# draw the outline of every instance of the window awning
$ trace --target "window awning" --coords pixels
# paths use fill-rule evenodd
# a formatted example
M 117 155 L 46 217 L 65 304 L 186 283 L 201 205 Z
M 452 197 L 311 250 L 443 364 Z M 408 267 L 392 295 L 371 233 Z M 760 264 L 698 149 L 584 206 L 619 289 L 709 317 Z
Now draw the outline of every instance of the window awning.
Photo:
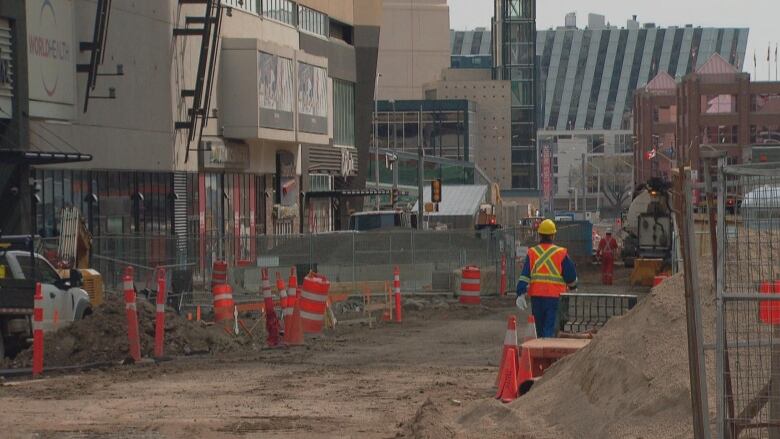
M 0 162 L 8 164 L 46 165 L 53 164 L 71 163 L 78 162 L 86 162 L 92 160 L 92 154 L 52 152 L 0 149 Z

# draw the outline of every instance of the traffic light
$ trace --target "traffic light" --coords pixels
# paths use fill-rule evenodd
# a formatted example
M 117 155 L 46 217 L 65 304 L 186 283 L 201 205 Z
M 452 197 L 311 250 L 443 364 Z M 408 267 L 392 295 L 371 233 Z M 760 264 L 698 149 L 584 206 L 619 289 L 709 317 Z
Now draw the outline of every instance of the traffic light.
M 400 192 L 401 191 L 397 188 L 392 188 L 391 193 L 391 203 L 394 207 L 399 200 Z
M 442 199 L 442 183 L 440 179 L 435 179 L 431 181 L 431 195 L 432 193 L 431 201 L 434 203 L 440 203 Z

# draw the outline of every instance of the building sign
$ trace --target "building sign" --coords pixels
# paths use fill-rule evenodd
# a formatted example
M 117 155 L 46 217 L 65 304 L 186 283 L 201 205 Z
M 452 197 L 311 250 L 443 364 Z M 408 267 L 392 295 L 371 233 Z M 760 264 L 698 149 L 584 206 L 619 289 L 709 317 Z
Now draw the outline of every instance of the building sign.
M 258 65 L 259 127 L 293 130 L 293 101 L 294 97 L 293 78 L 293 60 L 264 52 L 258 52 Z
M 13 117 L 13 69 L 12 60 L 13 48 L 11 44 L 11 33 L 10 22 L 6 19 L 0 18 L 0 119 L 9 119 Z
M 541 172 L 542 194 L 543 199 L 542 200 L 543 211 L 546 213 L 551 213 L 553 209 L 553 180 L 552 157 L 551 145 L 549 143 L 545 143 L 542 147 L 541 156 Z
M 298 62 L 298 99 L 299 127 L 300 131 L 318 134 L 328 134 L 328 102 L 327 73 L 325 68 L 315 66 L 310 64 Z
M 239 170 L 248 168 L 250 159 L 248 145 L 239 143 L 226 144 L 220 139 L 203 139 L 202 144 L 203 158 L 202 163 L 204 168 L 215 169 L 226 169 Z

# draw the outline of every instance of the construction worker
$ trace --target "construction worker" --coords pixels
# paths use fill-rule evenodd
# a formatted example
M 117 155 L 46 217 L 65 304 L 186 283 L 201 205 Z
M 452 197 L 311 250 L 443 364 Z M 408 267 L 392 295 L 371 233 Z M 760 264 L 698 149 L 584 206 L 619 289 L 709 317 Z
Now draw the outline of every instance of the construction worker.
M 614 257 L 617 252 L 617 242 L 612 235 L 612 229 L 607 229 L 605 236 L 599 243 L 598 249 L 596 255 L 601 262 L 602 274 L 602 283 L 605 285 L 612 285 L 613 281 Z
M 529 248 L 517 286 L 517 307 L 521 310 L 525 310 L 528 306 L 525 296 L 526 291 L 531 298 L 532 312 L 535 318 L 538 337 L 556 337 L 556 321 L 558 312 L 560 295 L 567 290 L 577 290 L 577 277 L 575 265 L 569 256 L 566 248 L 554 245 L 553 241 L 557 231 L 555 223 L 551 220 L 547 219 L 540 223 L 538 230 L 540 241 L 539 245 Z

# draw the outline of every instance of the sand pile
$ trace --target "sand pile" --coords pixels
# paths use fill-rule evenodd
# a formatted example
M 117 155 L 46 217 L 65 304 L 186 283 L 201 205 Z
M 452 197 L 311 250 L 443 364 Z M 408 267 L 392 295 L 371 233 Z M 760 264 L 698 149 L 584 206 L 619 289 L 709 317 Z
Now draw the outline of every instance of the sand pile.
M 58 331 L 45 334 L 44 364 L 49 367 L 104 362 L 120 361 L 128 357 L 127 324 L 124 301 L 118 297 L 112 296 L 107 298 L 105 303 L 96 309 L 93 315 L 64 327 Z M 224 352 L 242 349 L 248 340 L 229 335 L 220 327 L 215 326 L 205 327 L 202 323 L 189 321 L 172 312 L 167 312 L 165 322 L 165 336 L 164 353 L 169 356 Z M 139 332 L 141 340 L 142 357 L 151 357 L 153 353 L 155 328 L 155 306 L 146 300 L 139 298 L 138 303 Z M 14 367 L 30 367 L 32 359 L 32 350 L 28 349 L 19 354 L 10 364 Z
M 441 426 L 455 431 L 448 437 L 508 437 L 588 439 L 592 438 L 679 439 L 692 437 L 690 395 L 683 276 L 677 275 L 659 286 L 631 312 L 621 317 L 610 320 L 588 347 L 554 365 L 527 395 L 506 406 L 492 399 L 481 400 L 469 405 L 455 418 L 440 420 Z M 710 289 L 711 273 L 702 273 L 704 342 L 713 342 L 714 314 L 714 299 Z M 710 400 L 715 395 L 711 356 L 708 362 Z

